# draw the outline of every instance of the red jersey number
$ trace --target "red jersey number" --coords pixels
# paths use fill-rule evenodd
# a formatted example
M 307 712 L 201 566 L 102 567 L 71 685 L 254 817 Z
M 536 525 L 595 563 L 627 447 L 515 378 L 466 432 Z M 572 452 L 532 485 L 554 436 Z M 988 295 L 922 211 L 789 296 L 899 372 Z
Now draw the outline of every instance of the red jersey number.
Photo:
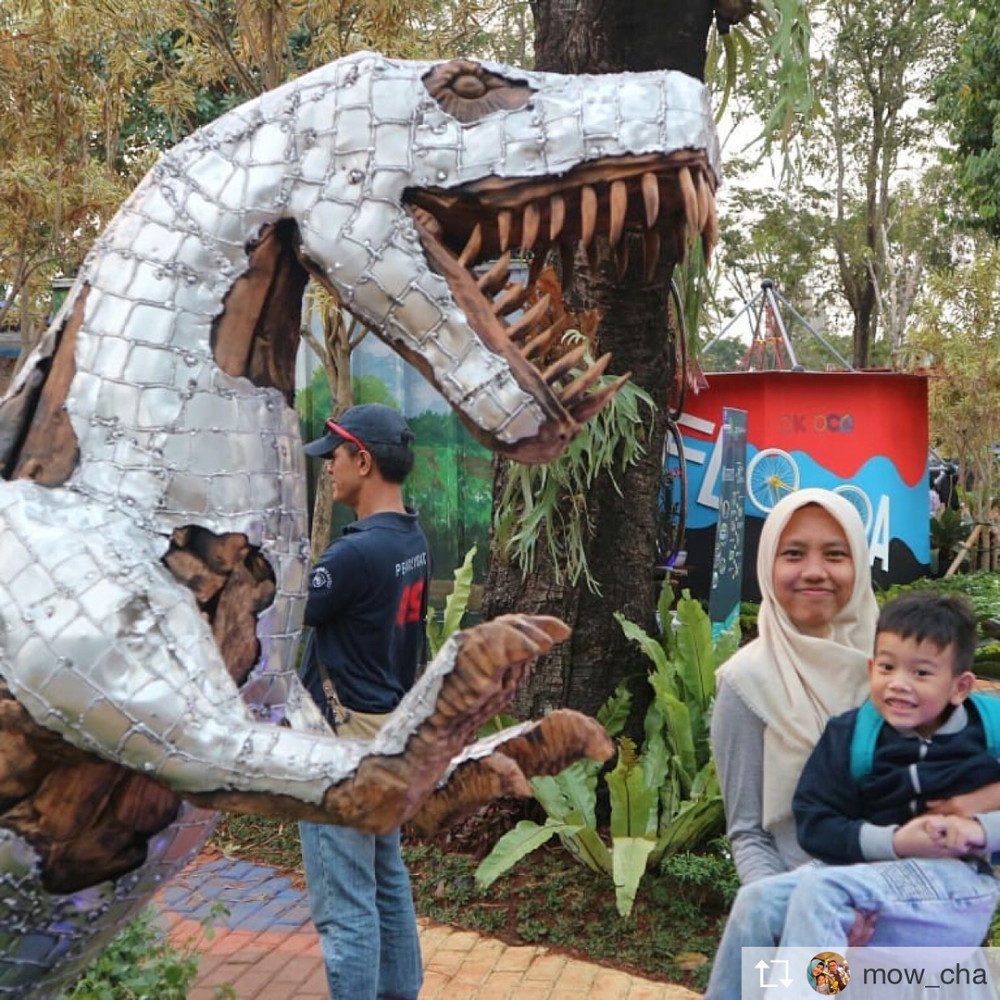
M 403 591 L 397 613 L 396 624 L 401 627 L 407 624 L 417 623 L 421 621 L 421 615 L 425 582 L 422 578 L 408 586 Z

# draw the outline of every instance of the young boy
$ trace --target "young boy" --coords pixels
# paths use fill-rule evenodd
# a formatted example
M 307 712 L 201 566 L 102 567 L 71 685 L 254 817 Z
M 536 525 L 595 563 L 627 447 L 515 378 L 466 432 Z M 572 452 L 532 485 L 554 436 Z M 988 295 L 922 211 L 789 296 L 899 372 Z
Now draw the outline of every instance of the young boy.
M 965 946 L 978 944 L 986 935 L 1000 889 L 987 858 L 1000 847 L 1000 811 L 970 817 L 927 814 L 927 802 L 969 792 L 1000 780 L 1000 761 L 987 749 L 988 727 L 976 702 L 966 702 L 976 679 L 970 670 L 976 646 L 976 621 L 967 603 L 959 597 L 916 591 L 885 604 L 879 617 L 873 658 L 869 662 L 870 700 L 861 707 L 831 719 L 804 768 L 792 803 L 802 848 L 825 864 L 806 866 L 745 885 L 736 899 L 719 948 L 705 1000 L 737 1000 L 741 995 L 741 947 L 835 947 L 846 944 L 858 913 L 874 916 L 873 946 Z

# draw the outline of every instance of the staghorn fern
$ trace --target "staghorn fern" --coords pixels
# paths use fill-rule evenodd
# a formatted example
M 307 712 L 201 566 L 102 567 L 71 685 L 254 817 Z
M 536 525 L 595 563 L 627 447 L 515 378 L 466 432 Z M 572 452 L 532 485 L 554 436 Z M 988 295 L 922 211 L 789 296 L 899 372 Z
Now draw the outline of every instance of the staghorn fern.
M 631 466 L 644 452 L 645 428 L 650 420 L 643 420 L 643 406 L 649 419 L 656 408 L 651 396 L 631 382 L 627 382 L 600 413 L 587 423 L 560 458 L 544 466 L 527 466 L 507 462 L 502 494 L 496 509 L 494 528 L 500 550 L 528 575 L 535 570 L 541 551 L 547 551 L 557 583 L 565 576 L 573 586 L 582 579 L 590 591 L 600 593 L 599 583 L 591 574 L 585 548 L 593 533 L 593 523 L 587 500 L 590 489 L 599 475 L 606 472 L 614 479 L 614 472 Z M 598 389 L 616 380 L 607 376 L 598 382 Z

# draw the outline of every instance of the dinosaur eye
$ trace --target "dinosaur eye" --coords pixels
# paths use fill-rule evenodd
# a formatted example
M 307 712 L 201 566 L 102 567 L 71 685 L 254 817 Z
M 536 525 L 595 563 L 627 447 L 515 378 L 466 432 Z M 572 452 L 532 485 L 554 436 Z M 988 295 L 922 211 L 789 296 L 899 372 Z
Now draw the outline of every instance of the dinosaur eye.
M 513 110 L 525 106 L 534 91 L 523 81 L 512 80 L 486 69 L 480 64 L 470 60 L 456 59 L 436 66 L 424 76 L 423 81 L 427 90 L 445 112 L 464 124 L 472 123 L 499 110 Z

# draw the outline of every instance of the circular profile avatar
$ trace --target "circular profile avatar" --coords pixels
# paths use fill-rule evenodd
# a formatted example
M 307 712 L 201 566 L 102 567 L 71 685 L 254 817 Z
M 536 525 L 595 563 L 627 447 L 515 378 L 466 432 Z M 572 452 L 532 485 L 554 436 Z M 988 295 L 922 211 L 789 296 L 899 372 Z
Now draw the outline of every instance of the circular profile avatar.
M 848 965 L 840 954 L 830 951 L 825 951 L 816 954 L 808 963 L 807 974 L 807 980 L 814 991 L 822 995 L 833 995 L 843 992 L 850 980 L 850 974 Z

